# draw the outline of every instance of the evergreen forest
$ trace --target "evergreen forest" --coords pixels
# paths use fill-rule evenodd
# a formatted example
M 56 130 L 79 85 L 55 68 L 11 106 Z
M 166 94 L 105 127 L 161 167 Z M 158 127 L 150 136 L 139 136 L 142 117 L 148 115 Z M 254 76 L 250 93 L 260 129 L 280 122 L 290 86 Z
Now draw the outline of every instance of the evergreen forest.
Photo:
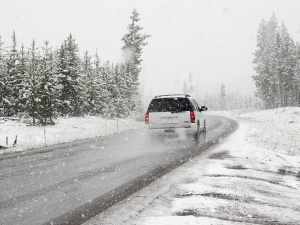
M 62 42 L 61 46 L 54 48 L 50 46 L 49 41 L 44 41 L 43 46 L 36 46 L 34 39 L 29 49 L 22 45 L 19 47 L 15 31 L 12 35 L 12 43 L 10 47 L 5 47 L 0 38 L 0 116 L 5 117 L 10 117 L 15 116 L 23 118 L 29 118 L 32 125 L 40 125 L 54 124 L 54 119 L 59 116 L 69 116 L 98 115 L 108 118 L 123 117 L 127 117 L 133 112 L 141 112 L 140 95 L 138 89 L 139 84 L 138 79 L 141 68 L 141 64 L 142 60 L 141 56 L 143 46 L 147 45 L 146 38 L 151 36 L 141 33 L 142 27 L 138 26 L 139 16 L 138 12 L 135 9 L 130 17 L 130 23 L 128 26 L 128 31 L 121 40 L 125 43 L 122 49 L 125 58 L 124 62 L 119 62 L 115 63 L 107 61 L 102 62 L 99 57 L 97 51 L 93 56 L 87 51 L 81 54 L 76 40 L 71 34 Z
M 292 106 L 300 106 L 300 44 L 295 42 L 290 35 L 283 21 L 280 26 L 274 13 L 268 21 L 262 20 L 257 33 L 257 47 L 254 54 L 254 58 L 253 62 L 256 73 L 253 77 L 257 89 L 256 94 L 263 102 L 265 109 Z

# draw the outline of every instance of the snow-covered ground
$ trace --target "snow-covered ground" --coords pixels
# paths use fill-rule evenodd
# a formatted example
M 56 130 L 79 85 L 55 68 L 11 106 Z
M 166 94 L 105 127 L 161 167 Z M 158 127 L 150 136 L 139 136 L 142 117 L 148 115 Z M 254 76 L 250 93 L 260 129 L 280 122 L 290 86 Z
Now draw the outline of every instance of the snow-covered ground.
M 121 224 L 156 224 L 255 224 L 300 224 L 300 108 L 293 107 L 247 113 L 233 112 L 206 112 L 212 114 L 230 117 L 238 121 L 239 127 L 237 131 L 229 137 L 221 141 L 218 145 L 207 150 L 148 186 L 85 223 L 89 225 L 94 224 L 116 225 Z M 117 125 L 117 120 L 107 120 L 96 117 L 86 117 L 82 118 L 62 118 L 57 121 L 57 125 L 45 127 L 32 127 L 16 121 L 8 121 L 0 120 L 0 145 L 6 146 L 6 135 L 11 146 L 17 134 L 18 138 L 17 147 L 0 150 L 0 153 L 11 151 L 21 151 L 46 145 L 68 142 L 73 140 L 106 135 L 139 127 L 145 125 L 131 120 L 119 120 Z
M 199 155 L 138 192 L 95 217 L 85 223 L 87 225 L 143 224 L 152 225 L 199 224 L 203 225 L 210 224 L 216 225 L 221 224 L 300 224 L 300 137 L 300 108 L 281 108 L 277 109 L 244 114 L 217 112 L 211 114 L 226 115 L 237 120 L 240 126 L 236 132 L 216 146 L 209 149 Z
M 43 127 L 44 126 L 30 126 L 17 120 L 7 120 L 3 118 L 0 118 L 0 146 L 10 147 L 7 149 L 0 149 L 0 154 L 19 151 L 24 151 L 28 149 L 36 148 L 56 144 L 68 142 L 81 139 L 97 137 L 122 132 L 144 126 L 144 123 L 135 121 L 131 119 L 126 119 L 110 120 L 92 116 L 88 116 L 86 117 L 64 118 L 60 118 L 56 121 L 56 125 Z M 16 138 L 17 135 L 17 144 L 14 148 L 12 146 Z M 8 140 L 8 145 L 6 145 L 6 137 Z

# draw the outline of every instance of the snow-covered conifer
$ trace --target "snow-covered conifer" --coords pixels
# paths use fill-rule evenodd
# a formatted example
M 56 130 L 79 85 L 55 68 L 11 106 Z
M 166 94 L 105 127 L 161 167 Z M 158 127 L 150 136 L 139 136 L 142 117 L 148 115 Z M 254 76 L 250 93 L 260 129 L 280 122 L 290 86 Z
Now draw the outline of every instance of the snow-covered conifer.
M 49 46 L 49 41 L 44 41 L 44 47 L 42 48 L 43 52 L 42 59 L 41 57 L 39 69 L 40 73 L 39 78 L 38 95 L 41 101 L 38 104 L 38 116 L 41 124 L 45 125 L 54 123 L 53 119 L 57 116 L 58 98 L 60 94 L 60 90 L 56 76 L 54 68 L 53 54 Z
M 257 89 L 257 93 L 260 98 L 264 101 L 267 108 L 276 107 L 276 98 L 278 91 L 278 83 L 276 67 L 277 66 L 276 57 L 276 42 L 278 30 L 278 21 L 274 13 L 268 22 L 262 21 L 259 27 L 257 37 L 257 47 L 255 53 L 254 63 L 255 67 L 254 68 L 258 74 L 253 76 Z
M 94 80 L 93 87 L 94 85 L 95 99 L 95 108 L 94 113 L 97 115 L 104 115 L 107 110 L 108 106 L 109 99 L 108 98 L 108 93 L 107 80 L 105 79 L 106 75 L 106 73 L 101 65 L 101 62 L 99 57 L 98 52 L 96 52 L 93 63 L 93 69 L 92 71 Z
M 79 116 L 83 114 L 83 108 L 82 108 L 84 101 L 84 87 L 83 89 L 84 82 L 82 81 L 80 65 L 80 58 L 78 52 L 79 50 L 74 38 L 70 35 L 64 42 L 61 47 L 59 51 L 57 62 L 57 71 L 58 75 L 59 83 L 62 87 L 60 98 L 60 104 L 59 109 L 60 113 L 66 115 Z
M 139 17 L 139 13 L 134 9 L 130 17 L 131 21 L 127 28 L 128 32 L 123 36 L 122 41 L 124 42 L 124 46 L 122 48 L 126 66 L 127 73 L 132 77 L 132 83 L 131 88 L 132 86 L 133 98 L 137 101 L 131 106 L 134 107 L 130 110 L 134 111 L 139 107 L 140 101 L 140 97 L 138 92 L 138 88 L 139 82 L 138 83 L 139 75 L 141 70 L 142 54 L 142 48 L 147 45 L 146 39 L 151 36 L 146 34 L 140 34 L 143 29 L 138 23 L 140 19 Z
M 97 86 L 96 88 L 97 83 L 96 79 L 95 74 L 93 71 L 91 60 L 92 57 L 89 55 L 87 51 L 86 51 L 84 55 L 83 61 L 82 64 L 82 76 L 84 76 L 85 84 L 85 90 L 86 100 L 83 107 L 85 113 L 89 113 L 95 115 L 97 112 L 97 100 L 96 102 L 97 96 Z
M 12 45 L 9 50 L 7 54 L 6 67 L 6 82 L 5 84 L 6 88 L 3 101 L 6 116 L 11 116 L 17 114 L 18 110 L 18 102 L 19 96 L 20 84 L 22 81 L 21 79 L 18 75 L 17 69 L 18 59 L 18 52 L 16 48 L 17 44 L 15 32 L 13 32 L 12 39 Z
M 29 54 L 28 65 L 27 63 L 28 82 L 26 86 L 25 87 L 25 93 L 24 97 L 26 98 L 26 111 L 28 114 L 32 119 L 33 126 L 34 124 L 35 126 L 38 118 L 38 104 L 39 104 L 41 100 L 38 92 L 40 83 L 39 78 L 39 59 L 37 55 L 37 50 L 35 46 L 35 41 L 33 40 Z
M 27 69 L 28 59 L 28 52 L 25 51 L 24 46 L 22 43 L 21 49 L 18 55 L 19 59 L 18 57 L 19 64 L 18 62 L 17 69 L 18 77 L 22 78 L 21 79 L 20 87 L 19 91 L 18 108 L 19 112 L 22 112 L 20 113 L 26 112 L 26 87 L 28 86 L 29 78 Z
M 300 107 L 300 45 L 298 44 L 297 43 L 296 50 L 296 56 L 295 73 L 294 79 L 295 87 L 295 94 L 296 106 Z
M 6 96 L 7 91 L 6 87 L 7 88 L 6 84 L 7 82 L 7 74 L 5 57 L 5 53 L 3 48 L 3 44 L 1 40 L 1 35 L 0 37 L 0 116 L 4 116 L 6 114 L 5 111 L 5 107 L 4 100 Z

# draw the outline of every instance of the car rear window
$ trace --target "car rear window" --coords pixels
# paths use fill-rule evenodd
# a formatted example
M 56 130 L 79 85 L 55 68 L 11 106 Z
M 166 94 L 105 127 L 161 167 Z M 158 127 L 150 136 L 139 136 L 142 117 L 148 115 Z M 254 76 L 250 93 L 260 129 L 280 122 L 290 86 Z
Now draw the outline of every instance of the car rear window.
M 157 99 L 153 99 L 150 103 L 149 107 L 148 108 L 148 112 L 173 112 L 188 111 L 192 111 L 192 107 L 190 101 L 186 98 L 161 98 Z

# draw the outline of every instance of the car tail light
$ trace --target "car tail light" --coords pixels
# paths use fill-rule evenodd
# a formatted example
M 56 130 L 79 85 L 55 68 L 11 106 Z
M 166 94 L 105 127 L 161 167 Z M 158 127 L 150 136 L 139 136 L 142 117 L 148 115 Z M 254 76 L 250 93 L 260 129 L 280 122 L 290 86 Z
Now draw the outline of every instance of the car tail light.
M 147 126 L 149 123 L 149 114 L 148 111 L 145 115 L 145 122 Z
M 190 119 L 191 123 L 195 123 L 195 114 L 192 110 L 190 113 Z

